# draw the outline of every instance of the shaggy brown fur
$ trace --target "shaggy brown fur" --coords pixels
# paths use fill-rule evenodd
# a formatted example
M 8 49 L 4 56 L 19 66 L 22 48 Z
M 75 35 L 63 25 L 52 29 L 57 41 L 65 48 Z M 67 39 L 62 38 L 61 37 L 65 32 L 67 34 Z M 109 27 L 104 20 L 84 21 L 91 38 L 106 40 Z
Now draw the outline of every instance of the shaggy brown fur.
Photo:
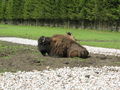
M 69 31 L 66 35 L 62 35 L 60 34 L 52 36 L 52 40 L 54 43 L 55 47 L 59 46 L 63 41 L 64 40 L 65 42 L 66 38 L 68 41 L 69 39 L 75 41 L 75 39 Z
M 52 37 L 45 37 L 43 40 L 42 36 L 39 41 L 38 39 L 38 47 L 40 52 L 41 52 L 44 56 L 46 52 L 49 56 L 62 57 L 79 57 L 84 58 L 88 57 L 88 53 L 89 54 L 87 50 L 83 47 L 80 45 L 75 41 L 70 38 L 69 37 L 71 36 L 63 35 L 55 35 Z M 43 41 L 45 42 L 42 42 Z
M 89 52 L 82 46 L 76 42 L 70 39 L 65 37 L 58 38 L 59 40 L 57 42 L 57 44 L 51 44 L 55 46 L 52 47 L 52 52 L 50 53 L 54 54 L 54 53 L 59 56 L 66 57 L 74 57 L 87 58 L 89 54 Z
M 87 58 L 89 54 L 90 53 L 86 50 L 87 49 L 77 43 L 73 43 L 69 49 L 68 47 L 67 53 L 67 57 L 74 57 Z
M 55 42 L 65 38 L 75 41 L 75 39 L 69 31 L 66 35 L 62 35 L 60 34 L 52 36 L 52 40 Z

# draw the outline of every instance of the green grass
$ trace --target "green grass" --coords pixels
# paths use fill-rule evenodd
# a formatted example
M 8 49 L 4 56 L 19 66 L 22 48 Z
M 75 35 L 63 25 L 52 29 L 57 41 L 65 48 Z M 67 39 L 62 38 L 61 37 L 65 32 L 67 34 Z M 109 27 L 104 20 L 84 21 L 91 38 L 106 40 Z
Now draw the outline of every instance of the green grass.
M 120 49 L 120 42 L 80 42 L 80 44 L 85 45 L 93 46 L 100 47 L 113 48 Z
M 31 47 L 29 46 L 25 47 L 24 45 L 20 45 L 12 43 L 1 41 L 0 42 L 0 58 L 4 58 L 7 59 L 11 58 L 11 55 L 15 55 L 17 51 L 18 52 L 22 52 L 25 51 L 23 52 L 30 50 Z M 39 52 L 33 52 L 31 53 L 36 53 L 36 54 Z
M 120 62 L 115 62 L 113 63 L 118 65 L 119 64 L 120 66 Z
M 10 70 L 2 69 L 0 67 L 0 74 L 6 72 L 8 72 Z
M 14 46 L 16 45 L 11 46 L 13 45 L 8 46 L 10 45 L 6 46 L 4 45 L 8 43 L 2 42 L 0 40 L 1 45 L 0 43 L 0 51 L 1 53 L 4 52 L 7 54 L 14 53 L 19 49 L 22 49 L 24 47 L 22 46 L 16 46 L 18 45 Z M 8 51 L 9 49 L 9 53 Z
M 34 26 L 23 26 L 7 25 L 0 25 L 0 36 L 5 36 L 20 37 L 26 38 L 35 39 L 37 40 L 40 36 L 44 35 L 45 36 L 51 36 L 55 34 L 65 34 L 67 32 L 72 32 L 76 39 L 83 40 L 115 40 L 120 41 L 120 33 L 118 32 L 103 31 L 95 30 L 91 30 L 75 29 L 59 28 L 52 27 L 48 27 Z M 86 45 L 95 46 L 102 47 L 115 48 L 119 48 L 120 50 L 120 42 L 88 42 L 82 41 L 79 43 Z

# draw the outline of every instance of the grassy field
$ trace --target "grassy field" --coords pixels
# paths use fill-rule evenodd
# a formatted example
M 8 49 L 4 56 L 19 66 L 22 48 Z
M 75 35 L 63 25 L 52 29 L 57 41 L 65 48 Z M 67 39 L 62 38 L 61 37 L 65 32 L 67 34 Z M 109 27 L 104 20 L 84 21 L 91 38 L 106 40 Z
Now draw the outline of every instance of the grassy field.
M 32 26 L 23 26 L 7 25 L 0 25 L 0 36 L 5 36 L 20 37 L 26 38 L 35 39 L 37 40 L 40 36 L 44 35 L 45 36 L 51 36 L 55 34 L 65 34 L 67 32 L 72 32 L 74 37 L 79 40 L 89 40 L 87 41 L 81 41 L 80 43 L 83 45 L 97 46 L 100 47 L 115 48 L 116 48 L 120 49 L 120 33 L 118 32 L 103 31 L 93 30 L 89 30 L 75 29 L 59 28 L 48 27 Z M 105 40 L 107 42 L 94 42 L 94 40 L 97 41 L 101 40 Z

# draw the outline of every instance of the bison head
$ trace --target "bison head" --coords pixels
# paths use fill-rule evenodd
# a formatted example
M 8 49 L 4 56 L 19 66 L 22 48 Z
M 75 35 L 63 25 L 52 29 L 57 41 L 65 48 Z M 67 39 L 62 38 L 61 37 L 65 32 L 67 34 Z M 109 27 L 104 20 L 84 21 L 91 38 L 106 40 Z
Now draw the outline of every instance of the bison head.
M 51 38 L 49 37 L 41 36 L 38 40 L 38 47 L 39 51 L 43 54 L 42 55 L 46 56 L 45 55 L 50 53 L 50 46 Z

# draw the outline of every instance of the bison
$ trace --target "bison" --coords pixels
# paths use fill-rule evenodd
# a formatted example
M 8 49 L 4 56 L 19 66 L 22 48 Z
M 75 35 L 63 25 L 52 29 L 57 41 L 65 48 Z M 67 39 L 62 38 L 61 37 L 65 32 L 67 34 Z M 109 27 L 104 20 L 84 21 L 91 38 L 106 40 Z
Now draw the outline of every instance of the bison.
M 41 55 L 45 55 L 48 54 L 49 56 L 60 57 L 74 57 L 87 58 L 89 54 L 89 52 L 85 49 L 87 48 L 85 48 L 79 44 L 73 39 L 75 38 L 69 38 L 72 36 L 68 34 L 66 35 L 55 35 L 51 37 L 45 37 L 43 36 L 39 38 L 38 43 L 38 47 L 39 51 L 43 54 Z

